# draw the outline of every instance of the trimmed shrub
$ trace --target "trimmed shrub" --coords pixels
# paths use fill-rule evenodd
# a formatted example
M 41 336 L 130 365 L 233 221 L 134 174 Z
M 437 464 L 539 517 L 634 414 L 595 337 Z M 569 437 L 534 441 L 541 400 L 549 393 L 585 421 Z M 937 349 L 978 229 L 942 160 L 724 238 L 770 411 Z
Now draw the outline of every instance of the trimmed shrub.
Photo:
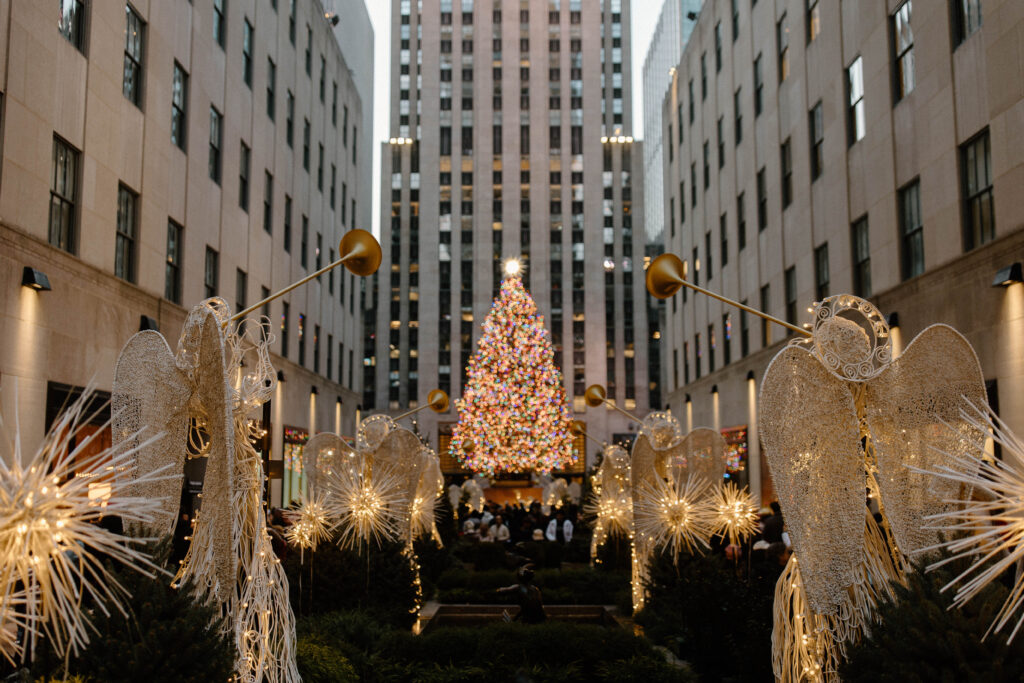
M 337 649 L 306 639 L 299 639 L 297 643 L 296 659 L 298 668 L 303 681 L 307 683 L 342 683 L 355 682 L 359 680 L 355 670 L 343 654 Z

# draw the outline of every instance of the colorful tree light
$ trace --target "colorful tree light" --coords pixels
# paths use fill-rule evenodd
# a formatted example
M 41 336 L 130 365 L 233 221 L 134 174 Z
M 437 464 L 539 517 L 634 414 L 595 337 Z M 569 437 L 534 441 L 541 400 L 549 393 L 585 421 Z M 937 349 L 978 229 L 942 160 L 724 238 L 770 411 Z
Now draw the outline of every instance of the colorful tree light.
M 485 473 L 537 471 L 544 473 L 563 468 L 576 461 L 570 432 L 571 416 L 566 400 L 561 372 L 554 362 L 553 352 L 542 316 L 538 315 L 536 305 L 518 277 L 509 277 L 502 283 L 501 290 L 485 321 L 477 352 L 470 362 L 466 387 L 462 398 L 455 402 L 460 417 L 451 441 L 451 453 L 469 469 Z

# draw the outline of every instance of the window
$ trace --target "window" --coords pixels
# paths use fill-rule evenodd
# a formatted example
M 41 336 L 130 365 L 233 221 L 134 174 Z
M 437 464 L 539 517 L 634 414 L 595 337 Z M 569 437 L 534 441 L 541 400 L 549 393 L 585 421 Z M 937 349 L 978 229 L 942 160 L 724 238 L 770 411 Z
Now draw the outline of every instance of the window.
M 710 183 L 710 152 L 709 143 L 706 139 L 703 144 L 703 184 L 704 190 L 709 189 Z
M 784 13 L 777 23 L 778 70 L 779 83 L 784 82 L 788 77 L 790 68 L 788 51 L 789 47 L 789 31 L 786 14 Z
M 276 97 L 275 93 L 276 85 L 276 66 L 272 59 L 268 58 L 266 97 L 267 116 L 271 121 L 275 120 Z
M 358 140 L 357 133 L 357 127 L 353 125 L 352 132 L 352 162 L 354 166 L 357 162 L 357 144 Z
M 714 35 L 715 45 L 716 73 L 720 72 L 722 68 L 722 41 L 721 22 L 715 24 L 715 31 Z
M 817 179 L 821 175 L 823 168 L 823 118 L 822 103 L 820 100 L 812 109 L 809 114 L 810 155 L 811 175 L 812 182 Z
M 901 241 L 901 253 L 902 276 L 905 281 L 924 272 L 924 253 L 923 230 L 920 212 L 920 190 L 919 181 L 915 180 L 904 188 L 899 191 L 899 218 Z
M 741 310 L 740 314 L 741 352 L 741 357 L 746 357 L 749 353 L 750 349 L 749 336 L 749 316 L 746 310 Z M 745 301 L 740 302 L 746 305 Z
M 333 375 L 333 348 L 334 346 L 333 335 L 328 334 L 326 352 L 326 370 L 325 375 L 329 380 Z
M 894 98 L 897 102 L 913 91 L 915 83 L 913 44 L 913 34 L 911 24 L 911 0 L 906 0 L 892 17 L 891 23 L 892 31 L 892 42 L 895 52 L 895 69 Z
M 75 47 L 84 54 L 85 22 L 85 8 L 81 0 L 60 0 L 60 17 L 58 26 L 61 34 Z
M 325 88 L 326 66 L 326 59 L 322 54 L 321 59 L 321 66 L 319 84 L 319 97 L 321 104 L 325 103 Z
M 337 123 L 338 88 L 337 81 L 332 81 L 332 97 L 331 118 L 332 126 L 336 127 Z
M 309 172 L 310 168 L 310 156 L 311 134 L 311 129 L 309 119 L 304 119 L 303 140 L 303 167 L 305 171 Z
M 311 27 L 307 24 L 307 37 L 305 53 L 305 71 L 307 75 L 311 77 L 312 65 L 312 40 L 313 36 Z
M 216 44 L 223 48 L 226 43 L 225 8 L 225 0 L 213 0 L 213 20 L 212 24 L 213 30 L 213 37 Z
M 292 230 L 292 197 L 286 194 L 284 201 L 284 226 L 283 247 L 286 253 L 291 253 Z
M 868 219 L 866 215 L 853 223 L 851 227 L 853 266 L 853 295 L 866 299 L 872 295 Z
M 219 185 L 221 181 L 221 152 L 223 116 L 211 105 L 210 114 L 209 166 L 209 175 L 211 179 Z
M 260 300 L 264 303 L 261 307 L 261 315 L 267 318 L 268 324 L 270 320 L 270 303 L 268 300 L 271 294 L 269 288 L 265 286 L 260 286 Z
M 244 21 L 243 32 L 243 79 L 246 85 L 251 88 L 252 84 L 253 60 L 252 46 L 253 38 L 253 28 L 251 23 L 247 19 Z
M 709 373 L 713 373 L 716 368 L 716 337 L 713 324 L 709 324 L 707 328 L 708 344 L 708 359 Z
M 702 53 L 700 61 L 701 79 L 701 89 L 702 101 L 706 99 L 707 95 L 707 78 L 706 57 L 706 53 Z
M 722 315 L 722 336 L 723 358 L 723 365 L 727 365 L 731 363 L 731 315 L 727 313 Z
M 852 145 L 863 138 L 865 134 L 865 124 L 863 76 L 863 66 L 862 59 L 859 55 L 847 69 L 847 98 L 848 106 L 847 113 L 848 145 Z
M 306 359 L 305 346 L 305 339 L 304 335 L 305 327 L 305 315 L 299 312 L 298 319 L 297 341 L 298 347 L 298 361 L 299 365 L 305 366 Z
M 294 132 L 294 119 L 295 99 L 291 90 L 288 90 L 286 96 L 286 141 L 290 149 L 293 146 Z
M 331 179 L 329 191 L 329 202 L 332 210 L 336 207 L 336 180 L 337 172 L 336 165 L 332 163 L 331 166 Z
M 762 112 L 763 106 L 763 82 L 762 59 L 762 55 L 759 53 L 754 62 L 754 104 L 755 118 L 759 116 Z
M 696 208 L 697 200 L 697 191 L 696 164 L 691 162 L 691 206 Z
M 728 262 L 728 241 L 727 218 L 727 214 L 723 213 L 720 217 L 720 253 L 721 265 L 724 267 Z
M 247 273 L 240 269 L 236 269 L 236 294 L 235 313 L 243 311 L 247 306 Z
M 725 159 L 725 149 L 724 126 L 724 117 L 719 117 L 717 124 L 718 161 L 718 168 L 721 169 L 724 167 Z
M 797 291 L 795 266 L 792 266 L 784 271 L 785 317 L 786 321 L 792 324 L 796 324 L 797 320 Z M 787 330 L 787 334 L 792 333 Z
M 290 42 L 294 47 L 296 40 L 296 0 L 289 0 L 289 38 Z
M 343 105 L 343 123 L 342 138 L 343 146 L 347 147 L 348 141 L 348 109 L 347 105 Z
M 76 210 L 79 152 L 55 135 L 53 145 L 51 188 L 51 197 L 49 211 L 49 244 L 71 253 L 76 253 Z
M 130 282 L 135 282 L 136 276 L 138 208 L 138 195 L 125 186 L 120 184 L 118 191 L 118 205 L 115 250 L 115 262 L 114 271 L 116 276 Z
M 706 280 L 710 281 L 713 276 L 713 272 L 712 241 L 711 232 L 710 230 L 705 233 L 705 260 Z
M 143 70 L 142 65 L 143 57 L 145 24 L 139 16 L 133 10 L 130 5 L 126 5 L 126 20 L 123 81 L 123 95 L 137 106 L 141 106 Z
M 165 277 L 165 290 L 164 297 L 173 303 L 181 304 L 182 298 L 182 257 L 183 247 L 182 243 L 183 227 L 169 218 L 168 222 L 166 252 Z
M 301 223 L 300 264 L 304 269 L 308 269 L 308 237 L 309 223 L 307 215 L 303 215 L 301 219 Z
M 765 167 L 758 171 L 756 180 L 757 190 L 758 232 L 765 230 L 767 226 L 767 199 L 766 186 Z
M 791 145 L 790 140 L 788 137 L 781 146 L 780 150 L 782 189 L 782 205 L 783 209 L 787 208 L 790 204 L 792 200 L 792 168 Z
M 742 140 L 742 118 L 741 95 L 741 88 L 738 88 L 734 94 L 734 143 L 737 147 Z
M 694 86 L 693 79 L 690 79 L 688 84 L 689 106 L 689 123 L 692 125 L 695 119 L 695 107 Z
M 815 249 L 815 272 L 816 300 L 821 301 L 828 297 L 830 286 L 830 275 L 828 251 L 828 246 L 827 242 Z
M 314 325 L 313 348 L 313 370 L 316 374 L 320 372 L 320 325 Z
M 187 102 L 187 92 L 188 76 L 179 63 L 175 60 L 173 69 L 172 88 L 172 108 L 171 137 L 172 143 L 181 149 L 185 151 L 187 120 L 186 112 Z
M 738 249 L 743 250 L 746 246 L 746 234 L 745 211 L 745 193 L 740 193 L 737 197 L 737 206 L 736 204 L 737 215 Z
M 251 156 L 251 149 L 243 142 L 241 142 L 240 150 L 239 189 L 239 205 L 244 211 L 248 212 L 249 206 L 249 187 Z
M 263 204 L 263 229 L 268 234 L 272 234 L 273 206 L 273 176 L 269 171 L 265 171 L 264 197 Z
M 318 159 L 317 182 L 318 191 L 323 192 L 324 160 L 324 147 L 322 143 L 318 143 Z
M 994 212 L 989 133 L 987 129 L 961 146 L 961 160 L 963 184 L 964 218 L 964 245 L 966 251 L 991 241 L 995 236 Z
M 290 304 L 287 302 L 282 302 L 281 333 L 281 355 L 286 358 L 288 357 L 289 347 L 289 330 Z
M 760 290 L 760 310 L 770 314 L 770 285 L 765 284 Z M 761 338 L 762 347 L 768 347 L 771 343 L 771 325 L 768 320 L 761 318 Z
M 700 333 L 696 333 L 694 341 L 695 351 L 695 376 L 699 379 L 702 372 L 702 355 L 701 337 Z
M 820 19 L 819 0 L 807 0 L 806 23 L 806 40 L 809 45 L 821 32 Z
M 205 298 L 210 298 L 217 295 L 219 276 L 219 253 L 207 245 L 205 254 L 204 271 L 204 288 Z
M 957 46 L 964 41 L 982 26 L 981 0 L 952 0 L 955 43 Z
M 739 38 L 739 0 L 731 0 L 731 21 L 732 39 L 734 43 Z

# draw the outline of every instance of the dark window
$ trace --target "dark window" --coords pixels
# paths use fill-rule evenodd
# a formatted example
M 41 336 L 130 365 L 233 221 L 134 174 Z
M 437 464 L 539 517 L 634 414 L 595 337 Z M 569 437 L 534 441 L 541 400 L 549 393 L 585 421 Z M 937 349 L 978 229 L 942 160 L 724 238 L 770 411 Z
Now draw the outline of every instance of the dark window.
M 982 15 L 981 0 L 952 0 L 952 7 L 954 28 L 955 44 L 959 45 L 982 26 Z
M 703 144 L 703 184 L 704 190 L 708 189 L 710 185 L 710 150 L 709 143 L 706 139 Z
M 79 164 L 79 152 L 59 138 L 54 137 L 53 149 L 51 185 L 51 197 L 49 211 L 49 243 L 70 253 L 76 253 L 76 210 Z
M 337 81 L 332 81 L 332 97 L 331 118 L 332 126 L 336 127 L 337 123 L 338 88 Z
M 731 19 L 732 39 L 734 43 L 739 38 L 739 0 L 731 0 Z
M 312 65 L 312 40 L 313 36 L 311 27 L 307 24 L 307 39 L 304 57 L 304 63 L 306 75 L 311 77 Z
M 294 96 L 290 90 L 288 90 L 286 96 L 286 141 L 289 147 L 293 147 L 294 131 L 294 118 L 295 100 Z
M 287 253 L 291 253 L 292 229 L 292 198 L 286 193 L 284 203 L 284 226 L 283 245 L 284 249 Z
M 770 314 L 770 285 L 766 284 L 760 288 L 760 311 Z M 761 318 L 761 339 L 762 347 L 768 347 L 771 343 L 771 325 L 768 320 Z
M 317 182 L 318 191 L 323 192 L 324 162 L 324 147 L 322 143 L 318 143 L 318 159 Z
M 253 28 L 251 23 L 247 19 L 244 21 L 243 32 L 243 79 L 246 85 L 251 88 L 252 83 L 253 61 L 253 48 L 252 44 L 253 38 Z
M 701 91 L 702 101 L 706 99 L 707 95 L 707 78 L 706 57 L 706 53 L 702 53 L 700 59 L 701 81 Z
M 817 179 L 821 175 L 823 168 L 823 118 L 822 103 L 820 100 L 812 109 L 809 114 L 810 155 L 811 175 L 812 182 Z
M 864 105 L 863 70 L 862 58 L 858 56 L 847 69 L 846 74 L 847 96 L 847 117 L 848 143 L 850 146 L 864 137 L 866 129 Z
M 964 247 L 968 250 L 986 243 L 995 238 L 993 195 L 989 133 L 987 129 L 961 146 L 961 158 L 963 185 L 964 217 Z
M 698 187 L 696 175 L 696 164 L 691 162 L 691 206 L 696 208 L 697 200 L 697 189 Z
M 924 272 L 924 252 L 923 229 L 920 211 L 920 182 L 916 180 L 899 191 L 899 198 L 902 275 L 904 280 L 917 276 Z
M 787 208 L 790 204 L 792 200 L 792 160 L 790 139 L 787 138 L 783 143 L 780 148 L 782 191 L 782 205 L 783 209 Z
M 688 84 L 689 106 L 689 123 L 692 125 L 695 119 L 695 107 L 694 86 L 693 79 L 690 79 Z
M 820 301 L 825 299 L 828 295 L 830 287 L 830 274 L 828 250 L 827 242 L 815 249 L 815 274 L 816 298 Z
M 275 118 L 276 100 L 276 66 L 272 59 L 268 58 L 266 97 L 267 116 L 272 122 Z
M 797 290 L 795 266 L 792 266 L 785 270 L 784 275 L 785 313 L 786 321 L 792 324 L 796 324 L 797 320 Z M 791 333 L 787 328 L 787 334 Z
M 727 365 L 731 363 L 731 315 L 727 313 L 722 315 L 722 337 L 723 359 L 723 365 Z
M 821 30 L 820 17 L 819 0 L 807 0 L 806 23 L 806 40 L 808 44 L 814 40 L 819 34 Z
M 721 71 L 722 65 L 722 39 L 721 22 L 715 24 L 714 38 L 715 42 L 716 73 Z
M 182 296 L 182 279 L 183 227 L 169 218 L 167 232 L 165 278 L 165 290 L 164 297 L 173 303 L 181 304 Z
M 743 250 L 746 246 L 746 234 L 745 211 L 745 193 L 740 193 L 737 197 L 737 227 L 738 249 Z
M 741 95 L 741 88 L 738 88 L 734 94 L 734 135 L 735 145 L 739 145 L 742 140 L 742 118 Z
M 758 171 L 756 180 L 757 190 L 757 206 L 758 226 L 759 232 L 767 228 L 767 201 L 766 184 L 765 169 L 763 168 Z
M 248 306 L 247 301 L 247 273 L 240 269 L 236 269 L 236 294 L 235 313 L 243 311 Z
M 892 16 L 891 22 L 892 32 L 892 42 L 895 53 L 894 87 L 895 101 L 899 101 L 913 90 L 915 86 L 914 54 L 913 49 L 914 43 L 911 22 L 911 0 L 906 0 Z
M 66 39 L 80 51 L 84 53 L 85 25 L 85 8 L 82 0 L 60 0 L 60 8 L 59 31 Z
M 851 225 L 853 273 L 853 294 L 859 297 L 866 298 L 872 296 L 870 258 L 869 229 L 868 218 L 866 214 Z
M 706 278 L 709 282 L 713 276 L 712 238 L 710 230 L 705 233 L 705 260 Z
M 219 253 L 209 246 L 206 247 L 204 266 L 204 288 L 205 298 L 210 298 L 217 295 L 219 276 Z
M 754 104 L 755 118 L 759 116 L 762 112 L 763 106 L 763 85 L 762 56 L 760 53 L 754 61 Z
M 320 325 L 314 325 L 313 348 L 313 370 L 316 374 L 320 372 Z
M 298 348 L 298 361 L 299 365 L 304 366 L 306 361 L 305 344 L 305 316 L 303 313 L 299 313 L 298 318 L 297 342 Z
M 263 229 L 268 234 L 272 234 L 273 212 L 273 177 L 269 171 L 265 171 L 264 199 L 263 204 Z
M 136 282 L 136 277 L 138 214 L 138 195 L 123 185 L 119 185 L 118 193 L 117 226 L 115 248 L 115 264 L 114 271 L 116 276 L 130 282 Z
M 175 61 L 174 66 L 172 85 L 172 106 L 171 139 L 173 144 L 184 151 L 186 142 L 188 76 L 179 63 Z
M 213 22 L 212 20 L 213 36 L 216 44 L 224 48 L 226 41 L 225 6 L 226 0 L 213 0 Z
M 713 373 L 716 368 L 716 337 L 713 324 L 709 324 L 707 328 L 708 342 L 708 359 L 709 373 Z
M 289 347 L 289 328 L 290 306 L 288 302 L 283 302 L 282 305 L 281 330 L 281 355 L 286 358 L 288 357 Z
M 343 146 L 347 147 L 348 139 L 348 109 L 347 105 L 343 105 L 343 125 L 342 136 Z
M 750 349 L 749 332 L 749 318 L 748 314 L 745 310 L 741 310 L 740 315 L 741 357 L 746 357 L 749 353 Z M 744 300 L 743 304 L 746 305 Z
M 321 103 L 325 103 L 325 97 L 326 93 L 325 91 L 326 85 L 325 81 L 326 73 L 326 59 L 322 54 L 321 59 L 321 66 L 319 82 L 319 98 Z
M 332 210 L 336 207 L 336 182 L 337 170 L 335 164 L 331 164 L 331 179 L 329 191 L 329 203 Z
M 123 80 L 123 95 L 137 106 L 141 106 L 143 74 L 143 56 L 145 23 L 134 11 L 130 5 L 126 5 L 126 19 Z
M 209 164 L 209 174 L 210 178 L 219 185 L 221 181 L 221 156 L 223 116 L 211 105 L 210 114 Z
M 788 52 L 789 46 L 789 31 L 786 13 L 784 13 L 777 23 L 778 70 L 779 83 L 781 83 L 788 78 L 790 65 Z
M 243 142 L 241 142 L 240 151 L 239 186 L 239 205 L 244 211 L 248 212 L 249 206 L 249 191 L 251 158 L 251 149 Z
M 310 156 L 311 134 L 311 129 L 309 119 L 304 119 L 303 140 L 303 167 L 305 171 L 309 172 L 310 168 Z
M 308 269 L 308 241 L 309 223 L 307 215 L 302 215 L 301 220 L 300 264 L 304 269 Z

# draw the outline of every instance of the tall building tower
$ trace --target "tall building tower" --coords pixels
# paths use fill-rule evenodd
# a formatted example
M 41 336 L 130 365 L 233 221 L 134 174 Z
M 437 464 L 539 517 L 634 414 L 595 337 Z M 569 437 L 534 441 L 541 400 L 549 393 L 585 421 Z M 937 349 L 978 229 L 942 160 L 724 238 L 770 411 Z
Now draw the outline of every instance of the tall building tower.
M 630 437 L 632 424 L 609 407 L 586 408 L 583 398 L 586 385 L 601 382 L 620 407 L 642 414 L 649 408 L 643 271 L 643 236 L 632 220 L 641 209 L 640 144 L 633 141 L 628 0 L 509 0 L 483 3 L 470 0 L 393 0 L 390 135 L 382 154 L 382 244 L 385 260 L 367 303 L 377 323 L 365 346 L 366 380 L 364 406 L 394 412 L 418 405 L 435 386 L 459 397 L 482 324 L 502 280 L 502 260 L 519 257 L 525 266 L 524 280 L 544 316 L 573 409 L 591 434 L 600 438 Z M 446 433 L 458 418 L 454 406 L 446 414 L 420 413 L 419 430 L 443 451 Z

